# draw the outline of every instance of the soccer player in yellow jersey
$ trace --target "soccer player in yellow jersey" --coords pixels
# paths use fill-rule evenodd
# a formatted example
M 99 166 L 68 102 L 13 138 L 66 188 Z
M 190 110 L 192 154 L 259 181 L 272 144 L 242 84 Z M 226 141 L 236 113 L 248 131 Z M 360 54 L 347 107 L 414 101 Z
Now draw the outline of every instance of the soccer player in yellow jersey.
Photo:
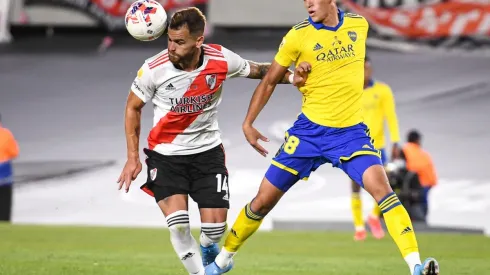
M 363 122 L 362 101 L 364 77 L 364 63 L 368 23 L 362 16 L 345 13 L 337 9 L 335 0 L 303 0 L 310 17 L 293 27 L 286 35 L 269 70 L 254 92 L 245 120 L 242 127 L 248 142 L 265 157 L 268 152 L 258 143 L 259 139 L 267 141 L 253 126 L 254 121 L 267 102 L 274 90 L 276 85 L 283 77 L 292 63 L 301 65 L 305 61 L 312 67 L 308 74 L 300 73 L 298 67 L 295 71 L 294 78 L 305 78 L 305 83 L 295 81 L 303 95 L 302 112 L 294 124 L 286 133 L 286 140 L 274 158 L 254 199 L 244 207 L 227 236 L 223 248 L 213 263 L 206 267 L 206 275 L 218 275 L 229 271 L 233 266 L 232 258 L 243 244 L 259 227 L 264 216 L 268 214 L 281 198 L 298 180 L 307 178 L 312 172 L 325 163 L 330 163 L 335 167 L 342 169 L 350 178 L 363 187 L 376 199 L 382 211 L 389 231 L 409 267 L 411 275 L 431 275 L 439 273 L 439 265 L 435 259 L 430 258 L 421 264 L 417 242 L 409 215 L 391 188 L 381 161 L 379 150 L 375 149 L 368 134 L 368 128 Z
M 364 123 L 368 126 L 370 134 L 374 141 L 374 147 L 380 151 L 382 164 L 385 165 L 388 159 L 385 147 L 385 122 L 387 122 L 388 127 L 392 144 L 392 150 L 391 159 L 395 159 L 399 154 L 399 148 L 398 143 L 400 139 L 397 115 L 395 109 L 395 103 L 391 89 L 387 84 L 377 81 L 372 78 L 372 65 L 370 60 L 366 55 L 364 67 L 364 90 L 362 99 L 364 116 Z M 362 204 L 360 196 L 360 185 L 352 180 L 352 194 L 351 203 L 355 232 L 354 240 L 363 241 L 367 236 L 362 210 Z M 374 237 L 380 239 L 384 237 L 384 232 L 380 220 L 381 210 L 376 202 L 372 212 L 367 219 L 368 224 Z

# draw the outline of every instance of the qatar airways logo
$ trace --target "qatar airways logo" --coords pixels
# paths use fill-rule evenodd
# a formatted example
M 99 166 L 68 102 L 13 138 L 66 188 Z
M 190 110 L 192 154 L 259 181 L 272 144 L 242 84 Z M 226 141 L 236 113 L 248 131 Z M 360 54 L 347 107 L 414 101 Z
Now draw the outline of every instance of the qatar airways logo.
M 211 94 L 194 96 L 186 96 L 179 98 L 170 98 L 171 107 L 170 111 L 177 113 L 193 113 L 202 111 L 210 107 L 212 103 L 215 93 Z

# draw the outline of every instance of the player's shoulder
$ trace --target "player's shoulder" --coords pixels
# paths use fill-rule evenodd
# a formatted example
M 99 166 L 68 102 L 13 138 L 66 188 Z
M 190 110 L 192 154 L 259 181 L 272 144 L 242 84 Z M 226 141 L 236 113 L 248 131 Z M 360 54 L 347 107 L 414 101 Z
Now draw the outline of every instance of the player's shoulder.
M 303 20 L 299 22 L 292 27 L 290 31 L 295 32 L 302 32 L 306 30 L 308 26 L 311 26 L 311 24 L 307 17 L 306 19 Z
M 223 45 L 217 44 L 203 44 L 203 48 L 206 50 L 213 50 L 221 52 L 226 49 Z
M 376 88 L 384 92 L 388 92 L 391 93 L 391 89 L 390 85 L 385 82 L 378 80 L 376 80 L 375 83 Z
M 365 17 L 361 15 L 354 13 L 348 12 L 344 12 L 344 23 L 346 24 L 358 26 L 368 26 L 369 24 Z
M 151 71 L 157 68 L 170 64 L 168 52 L 168 50 L 166 49 L 151 57 L 146 59 L 144 65 L 145 66 Z
M 203 44 L 202 47 L 203 51 L 204 49 L 204 54 L 209 57 L 220 58 L 225 58 L 229 50 L 227 49 L 223 46 L 219 44 Z
M 297 23 L 291 27 L 285 36 L 284 40 L 283 38 L 283 44 L 286 39 L 289 41 L 292 40 L 301 40 L 301 38 L 305 36 L 308 31 L 308 30 L 311 25 L 310 21 L 307 18 Z

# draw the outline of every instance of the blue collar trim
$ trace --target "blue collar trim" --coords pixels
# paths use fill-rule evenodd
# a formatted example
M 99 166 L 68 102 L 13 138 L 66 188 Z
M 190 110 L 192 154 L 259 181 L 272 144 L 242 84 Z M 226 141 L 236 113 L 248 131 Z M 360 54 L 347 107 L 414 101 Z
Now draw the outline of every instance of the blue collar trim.
M 375 82 L 373 79 L 371 79 L 368 84 L 365 88 L 370 88 L 374 86 Z
M 318 30 L 323 29 L 331 31 L 336 31 L 343 25 L 344 19 L 344 13 L 342 10 L 338 9 L 338 11 L 339 23 L 334 27 L 327 26 L 320 22 L 318 23 L 313 21 L 311 17 L 308 17 L 308 20 L 310 24 Z

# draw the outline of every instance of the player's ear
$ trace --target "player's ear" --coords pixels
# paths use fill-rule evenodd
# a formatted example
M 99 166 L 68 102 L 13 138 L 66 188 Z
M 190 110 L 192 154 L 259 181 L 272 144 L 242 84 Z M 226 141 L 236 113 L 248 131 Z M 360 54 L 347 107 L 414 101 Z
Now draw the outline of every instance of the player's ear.
M 203 45 L 204 41 L 204 36 L 202 35 L 198 37 L 197 36 L 196 43 L 196 47 L 199 48 Z

